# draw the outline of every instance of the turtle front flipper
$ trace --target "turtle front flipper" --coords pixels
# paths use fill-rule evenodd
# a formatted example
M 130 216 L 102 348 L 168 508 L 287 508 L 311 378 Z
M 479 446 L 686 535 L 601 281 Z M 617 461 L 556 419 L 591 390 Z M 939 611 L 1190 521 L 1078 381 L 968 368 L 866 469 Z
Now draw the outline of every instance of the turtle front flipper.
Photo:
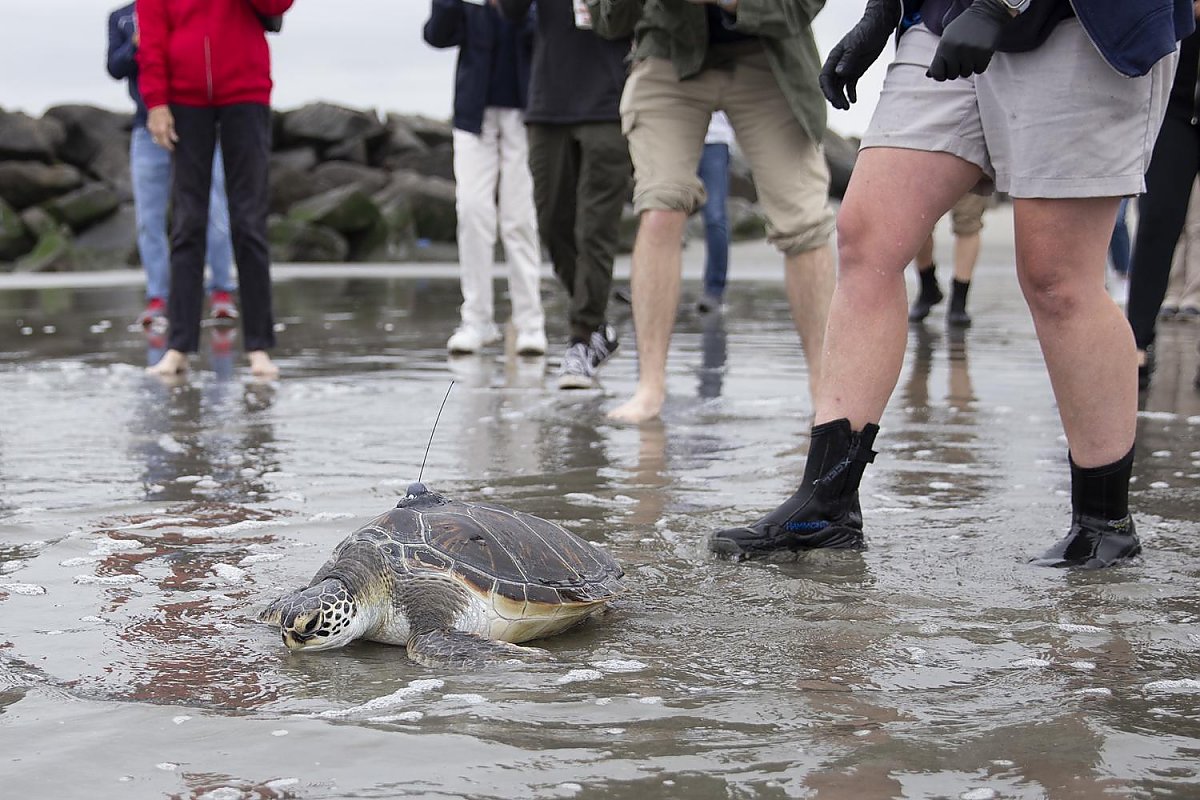
M 426 667 L 477 667 L 510 659 L 531 660 L 550 660 L 550 656 L 545 650 L 511 644 L 456 630 L 439 629 L 411 637 L 407 645 L 407 652 L 412 660 Z

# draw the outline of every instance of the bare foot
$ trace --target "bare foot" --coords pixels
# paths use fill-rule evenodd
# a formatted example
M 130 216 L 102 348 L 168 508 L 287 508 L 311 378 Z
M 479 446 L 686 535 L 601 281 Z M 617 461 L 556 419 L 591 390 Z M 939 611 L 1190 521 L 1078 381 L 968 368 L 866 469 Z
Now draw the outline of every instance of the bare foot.
M 665 399 L 663 395 L 639 389 L 630 400 L 608 412 L 607 417 L 615 421 L 634 423 L 641 423 L 658 417 Z
M 186 354 L 178 350 L 168 349 L 156 364 L 147 368 L 148 373 L 164 377 L 175 377 L 186 373 L 188 369 L 188 358 Z
M 265 350 L 248 351 L 248 356 L 251 374 L 256 377 L 268 379 L 273 379 L 279 377 L 279 369 L 271 360 L 268 354 Z

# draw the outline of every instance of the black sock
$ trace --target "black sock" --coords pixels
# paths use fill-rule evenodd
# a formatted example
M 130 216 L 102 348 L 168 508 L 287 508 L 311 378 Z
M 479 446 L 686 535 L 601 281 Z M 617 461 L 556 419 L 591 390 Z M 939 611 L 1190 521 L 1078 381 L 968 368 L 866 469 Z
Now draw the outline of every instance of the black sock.
M 930 265 L 919 269 L 919 274 L 921 290 L 922 295 L 935 296 L 939 294 L 940 290 L 937 283 L 936 272 L 936 264 L 932 263 Z
M 956 311 L 965 312 L 967 295 L 970 287 L 970 281 L 963 282 L 955 278 L 952 281 L 952 290 L 950 306 L 950 311 Z
M 1128 490 L 1132 471 L 1134 452 L 1132 448 L 1123 458 L 1110 464 L 1091 468 L 1081 468 L 1069 457 L 1072 482 L 1072 509 L 1075 514 L 1082 514 L 1106 520 L 1120 520 L 1128 515 Z

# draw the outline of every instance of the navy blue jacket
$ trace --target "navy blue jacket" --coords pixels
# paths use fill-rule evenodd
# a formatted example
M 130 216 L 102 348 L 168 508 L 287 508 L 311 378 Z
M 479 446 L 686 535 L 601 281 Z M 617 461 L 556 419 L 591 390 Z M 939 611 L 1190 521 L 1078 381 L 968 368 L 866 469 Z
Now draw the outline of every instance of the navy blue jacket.
M 134 43 L 135 22 L 134 15 L 135 3 L 130 3 L 113 11 L 109 16 L 108 27 L 107 71 L 115 79 L 127 81 L 129 94 L 136 106 L 134 126 L 142 126 L 146 125 L 147 111 L 138 87 L 138 68 L 136 58 L 137 49 Z
M 1144 75 L 1162 58 L 1175 50 L 1178 41 L 1190 35 L 1196 28 L 1192 0 L 1070 0 L 1076 15 L 1089 38 L 1106 61 L 1121 74 L 1131 77 Z M 923 0 L 903 0 L 906 15 L 919 10 Z
M 462 0 L 432 0 L 431 16 L 424 26 L 423 36 L 427 43 L 436 48 L 459 47 L 456 73 L 453 126 L 458 129 L 478 135 L 481 131 L 493 66 L 510 69 L 512 65 L 494 65 L 494 44 L 498 37 L 515 36 L 516 67 L 518 99 L 521 109 L 527 106 L 530 69 L 535 21 L 532 17 L 519 24 L 510 22 L 488 3 L 480 5 Z

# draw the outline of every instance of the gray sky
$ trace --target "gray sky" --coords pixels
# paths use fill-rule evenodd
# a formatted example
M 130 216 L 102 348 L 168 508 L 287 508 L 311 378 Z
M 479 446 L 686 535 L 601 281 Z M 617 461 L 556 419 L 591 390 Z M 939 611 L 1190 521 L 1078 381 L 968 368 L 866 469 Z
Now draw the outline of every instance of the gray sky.
M 450 113 L 455 51 L 437 51 L 424 44 L 420 31 L 429 11 L 426 0 L 297 0 L 281 35 L 271 37 L 275 84 L 273 105 L 286 110 L 314 100 L 325 100 L 353 107 L 421 113 L 445 119 Z M 107 14 L 122 3 L 97 0 L 4 0 L 0 26 L 0 107 L 38 115 L 54 104 L 82 102 L 119 110 L 131 107 L 123 83 L 112 80 L 105 71 Z M 845 134 L 861 134 L 867 124 L 890 53 L 885 54 L 860 85 L 860 103 L 848 113 L 830 109 L 830 128 Z M 865 0 L 831 0 L 814 25 L 823 56 L 860 17 Z

